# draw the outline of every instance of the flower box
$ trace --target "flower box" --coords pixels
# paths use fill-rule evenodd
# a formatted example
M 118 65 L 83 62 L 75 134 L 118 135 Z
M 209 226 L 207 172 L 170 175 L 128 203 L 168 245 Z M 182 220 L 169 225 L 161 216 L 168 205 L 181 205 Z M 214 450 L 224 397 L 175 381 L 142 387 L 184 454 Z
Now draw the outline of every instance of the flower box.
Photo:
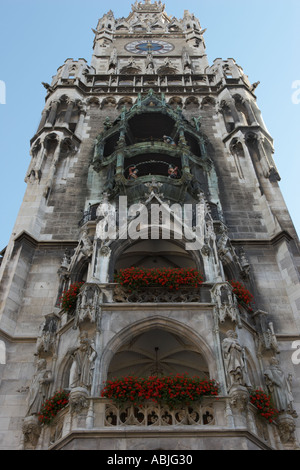
M 146 378 L 141 378 L 133 376 L 124 377 L 119 379 L 110 380 L 105 383 L 105 386 L 101 392 L 101 396 L 112 400 L 118 405 L 130 403 L 136 406 L 140 406 L 149 400 L 158 404 L 165 404 L 171 409 L 182 406 L 186 406 L 192 403 L 200 400 L 204 396 L 217 396 L 219 391 L 219 385 L 213 380 L 207 379 L 203 380 L 198 377 L 189 377 L 185 374 L 178 374 L 173 376 L 162 376 L 164 377 L 153 376 Z
M 278 414 L 278 410 L 274 406 L 272 402 L 271 397 L 261 389 L 257 389 L 250 392 L 250 401 L 256 408 L 258 412 L 263 418 L 267 420 L 271 423 L 277 418 Z
M 251 311 L 253 311 L 251 304 L 252 304 L 254 297 L 244 285 L 238 281 L 230 280 L 229 282 L 231 285 L 233 289 L 233 293 L 236 297 L 239 304 L 247 309 Z
M 115 282 L 119 284 L 124 288 L 130 292 L 138 291 L 147 287 L 163 287 L 169 290 L 178 290 L 182 287 L 191 287 L 195 288 L 200 287 L 203 282 L 203 276 L 196 270 L 192 268 L 149 268 L 151 269 L 132 267 L 119 270 L 115 275 Z
M 63 291 L 62 295 L 60 299 L 61 303 L 61 307 L 63 311 L 70 313 L 76 306 L 77 298 L 81 288 L 84 283 L 85 282 L 77 282 L 70 285 L 69 289 Z
M 38 419 L 41 424 L 45 424 L 47 425 L 51 423 L 58 413 L 61 410 L 67 406 L 69 402 L 69 393 L 63 390 L 64 391 L 59 391 L 55 393 L 52 397 L 44 402 L 38 415 Z

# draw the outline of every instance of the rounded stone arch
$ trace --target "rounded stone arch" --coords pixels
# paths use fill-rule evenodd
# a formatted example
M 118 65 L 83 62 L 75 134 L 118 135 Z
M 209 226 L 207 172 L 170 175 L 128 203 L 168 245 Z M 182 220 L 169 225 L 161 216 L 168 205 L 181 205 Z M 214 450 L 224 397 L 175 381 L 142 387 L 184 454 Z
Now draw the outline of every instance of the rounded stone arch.
M 95 364 L 95 368 L 99 373 L 98 379 L 101 385 L 109 376 L 114 377 L 110 371 L 110 367 L 116 354 L 126 350 L 127 345 L 132 344 L 135 340 L 152 332 L 157 339 L 157 330 L 164 334 L 163 339 L 169 335 L 181 339 L 182 351 L 188 350 L 196 353 L 190 357 L 194 358 L 198 356 L 202 358 L 206 368 L 206 377 L 213 379 L 218 380 L 218 367 L 214 352 L 203 336 L 183 322 L 167 317 L 160 315 L 151 316 L 149 318 L 130 323 L 112 337 L 104 347 L 102 355 L 98 359 L 98 364 Z M 183 373 L 186 371 L 180 370 L 179 373 Z M 200 369 L 198 374 L 194 373 L 194 375 L 200 375 Z M 155 344 L 153 344 L 153 349 L 155 348 Z
M 151 240 L 150 234 L 151 226 L 147 230 L 149 237 L 148 239 L 131 240 L 130 238 L 121 241 L 119 240 L 113 241 L 110 246 L 111 252 L 111 256 L 108 271 L 108 279 L 113 283 L 114 274 L 117 269 L 122 269 L 133 266 L 156 267 L 162 267 L 163 260 L 167 260 L 164 267 L 188 267 L 196 269 L 202 274 L 205 279 L 204 266 L 203 261 L 199 251 L 185 250 L 185 243 L 190 241 L 182 239 L 180 240 L 174 238 L 174 233 L 171 234 L 170 240 Z M 146 230 L 140 235 L 146 234 Z M 126 263 L 126 256 L 128 260 Z
M 95 108 L 99 108 L 100 106 L 100 100 L 96 97 L 95 96 L 90 98 L 87 101 L 87 106 Z
M 112 97 L 108 97 L 104 99 L 101 104 L 101 109 L 110 108 L 115 108 L 117 104 L 116 99 Z
M 205 96 L 202 100 L 200 107 L 202 110 L 205 107 L 214 107 L 216 104 L 216 102 L 214 98 L 210 96 Z
M 199 101 L 197 97 L 193 96 L 189 96 L 185 101 L 184 108 L 187 110 L 198 110 L 199 108 Z
M 181 97 L 177 96 L 174 96 L 170 98 L 168 103 L 173 109 L 177 109 L 178 107 L 182 108 L 183 106 L 183 101 Z
M 131 97 L 129 96 L 125 96 L 120 99 L 117 105 L 117 108 L 120 109 L 124 107 L 124 106 L 128 109 L 130 109 L 133 105 L 133 101 Z

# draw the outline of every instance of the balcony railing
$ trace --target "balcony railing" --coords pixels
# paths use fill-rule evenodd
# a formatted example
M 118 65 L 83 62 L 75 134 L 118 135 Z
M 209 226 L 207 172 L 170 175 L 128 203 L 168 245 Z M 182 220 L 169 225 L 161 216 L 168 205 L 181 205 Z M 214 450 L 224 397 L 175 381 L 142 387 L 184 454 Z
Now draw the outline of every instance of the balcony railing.
M 128 433 L 136 431 L 151 430 L 152 436 L 156 431 L 159 437 L 163 437 L 164 432 L 175 432 L 174 437 L 180 435 L 182 439 L 189 437 L 191 431 L 205 436 L 209 433 L 210 438 L 220 439 L 220 433 L 234 433 L 238 437 L 241 432 L 244 438 L 246 432 L 249 439 L 255 442 L 261 449 L 280 449 L 280 443 L 278 443 L 276 426 L 275 422 L 271 424 L 259 416 L 254 406 L 250 404 L 246 410 L 242 411 L 234 408 L 230 402 L 230 397 L 204 397 L 200 403 L 190 406 L 172 410 L 167 406 L 162 406 L 149 402 L 140 407 L 132 405 L 124 406 L 119 406 L 106 399 L 90 397 L 83 408 L 77 411 L 68 406 L 58 414 L 51 424 L 43 427 L 39 442 L 39 448 L 63 448 L 64 439 L 69 440 L 72 434 L 84 433 L 86 438 L 91 432 L 91 437 L 113 433 L 116 439 L 119 431 L 123 437 L 124 429 Z

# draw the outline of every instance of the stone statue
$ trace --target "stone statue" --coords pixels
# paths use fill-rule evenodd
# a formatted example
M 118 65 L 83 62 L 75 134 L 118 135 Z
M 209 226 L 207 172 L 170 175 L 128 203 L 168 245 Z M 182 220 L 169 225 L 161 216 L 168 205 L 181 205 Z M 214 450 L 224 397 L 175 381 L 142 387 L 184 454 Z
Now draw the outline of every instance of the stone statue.
M 51 355 L 53 352 L 55 343 L 57 327 L 58 323 L 58 318 L 53 314 L 46 316 L 44 323 L 42 326 L 41 333 L 37 340 L 37 355 L 45 355 Z
M 279 412 L 286 411 L 293 414 L 294 413 L 293 404 L 292 406 L 293 398 L 291 393 L 290 380 L 290 375 L 288 381 L 286 378 L 284 372 L 280 369 L 279 365 L 279 361 L 274 357 L 270 360 L 270 366 L 264 373 L 266 385 L 271 396 L 273 400 L 275 406 Z
M 223 354 L 225 367 L 227 375 L 229 388 L 234 385 L 239 385 L 243 386 L 246 385 L 246 373 L 243 349 L 239 343 L 237 338 L 237 334 L 232 330 L 227 331 L 227 337 L 223 340 L 222 345 Z
M 94 346 L 93 341 L 89 340 L 87 331 L 80 334 L 80 339 L 79 346 L 74 350 L 70 352 L 73 358 L 73 361 L 70 372 L 69 385 L 70 389 L 78 387 L 90 388 L 92 381 L 93 366 L 97 354 Z
M 93 244 L 90 239 L 88 235 L 88 231 L 86 230 L 84 230 L 82 234 L 81 240 L 82 248 L 81 246 L 81 251 L 85 256 L 89 257 L 92 255 L 93 249 Z
M 28 410 L 26 416 L 35 415 L 39 413 L 42 405 L 47 397 L 48 389 L 50 384 L 52 380 L 52 374 L 50 370 L 46 370 L 47 363 L 45 359 L 40 359 L 37 363 L 37 370 L 31 382 L 29 390 L 28 405 Z

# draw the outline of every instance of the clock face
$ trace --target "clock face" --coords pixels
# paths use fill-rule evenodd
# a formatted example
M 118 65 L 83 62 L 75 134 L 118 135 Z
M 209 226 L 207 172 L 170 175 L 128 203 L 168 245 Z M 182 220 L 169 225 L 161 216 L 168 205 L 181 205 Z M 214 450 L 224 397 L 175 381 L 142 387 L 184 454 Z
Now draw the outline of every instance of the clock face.
M 164 54 L 172 51 L 174 47 L 169 43 L 163 41 L 155 40 L 137 40 L 126 45 L 126 50 L 131 53 L 145 55 L 151 53 L 154 55 Z

